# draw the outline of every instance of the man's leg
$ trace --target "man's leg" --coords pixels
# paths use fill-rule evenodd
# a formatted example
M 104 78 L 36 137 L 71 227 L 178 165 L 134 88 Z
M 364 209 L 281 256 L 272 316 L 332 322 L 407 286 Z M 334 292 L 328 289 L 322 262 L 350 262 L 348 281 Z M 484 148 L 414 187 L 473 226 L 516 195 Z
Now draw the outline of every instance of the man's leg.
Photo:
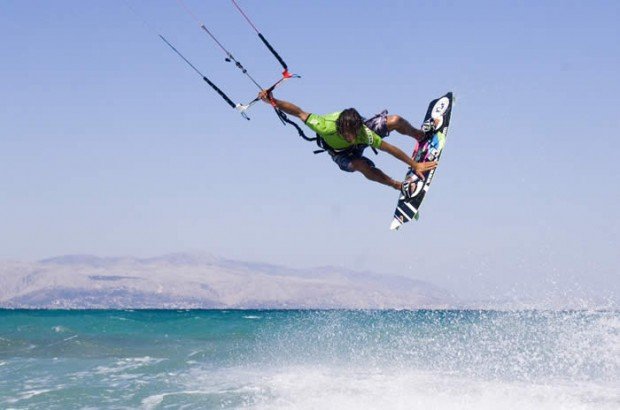
M 387 125 L 388 131 L 396 131 L 402 134 L 411 136 L 412 137 L 419 141 L 423 141 L 426 136 L 424 132 L 414 127 L 405 119 L 400 116 L 396 115 L 387 115 Z
M 401 190 L 402 183 L 391 178 L 378 168 L 373 165 L 370 161 L 363 157 L 351 160 L 350 167 L 353 171 L 358 171 L 362 173 L 367 179 L 392 187 L 397 190 Z

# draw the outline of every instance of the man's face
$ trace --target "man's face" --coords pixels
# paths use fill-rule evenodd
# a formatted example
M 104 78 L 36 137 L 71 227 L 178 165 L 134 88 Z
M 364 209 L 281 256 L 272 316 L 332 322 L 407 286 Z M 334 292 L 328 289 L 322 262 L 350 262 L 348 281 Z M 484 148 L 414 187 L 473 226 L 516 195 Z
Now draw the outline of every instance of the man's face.
M 353 143 L 356 139 L 356 132 L 351 130 L 346 130 L 348 131 L 344 131 L 342 135 L 345 140 L 350 143 Z

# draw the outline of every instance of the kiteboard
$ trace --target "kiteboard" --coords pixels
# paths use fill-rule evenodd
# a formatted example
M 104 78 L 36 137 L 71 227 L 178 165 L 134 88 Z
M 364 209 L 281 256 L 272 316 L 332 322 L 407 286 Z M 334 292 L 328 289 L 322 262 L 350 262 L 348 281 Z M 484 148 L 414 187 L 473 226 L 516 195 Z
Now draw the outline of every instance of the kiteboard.
M 423 142 L 417 145 L 413 152 L 412 157 L 416 162 L 423 162 L 438 161 L 445 146 L 446 138 L 451 116 L 454 99 L 453 93 L 450 92 L 445 95 L 430 102 L 426 115 L 424 119 L 424 123 L 435 122 L 435 130 L 429 138 Z M 424 199 L 432 181 L 436 168 L 425 173 L 425 179 L 420 179 L 410 167 L 404 179 L 412 178 L 412 184 L 415 184 L 412 197 L 408 199 L 401 193 L 399 197 L 392 222 L 390 226 L 390 230 L 397 230 L 404 224 L 414 219 L 418 220 L 420 206 Z

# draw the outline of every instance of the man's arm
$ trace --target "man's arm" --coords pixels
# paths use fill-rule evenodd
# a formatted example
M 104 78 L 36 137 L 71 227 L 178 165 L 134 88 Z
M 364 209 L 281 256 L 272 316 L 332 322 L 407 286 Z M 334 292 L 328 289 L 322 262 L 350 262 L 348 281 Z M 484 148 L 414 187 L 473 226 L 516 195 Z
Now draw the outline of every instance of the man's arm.
M 304 111 L 299 107 L 289 102 L 282 100 L 275 99 L 274 97 L 270 95 L 264 90 L 259 93 L 258 97 L 267 103 L 271 104 L 272 102 L 278 108 L 290 115 L 292 115 L 298 118 L 305 123 L 307 119 L 310 114 Z
M 390 144 L 383 140 L 378 148 L 382 151 L 386 152 L 410 166 L 416 174 L 420 179 L 424 179 L 423 173 L 433 169 L 437 167 L 437 161 L 429 162 L 416 162 L 410 157 L 397 147 Z

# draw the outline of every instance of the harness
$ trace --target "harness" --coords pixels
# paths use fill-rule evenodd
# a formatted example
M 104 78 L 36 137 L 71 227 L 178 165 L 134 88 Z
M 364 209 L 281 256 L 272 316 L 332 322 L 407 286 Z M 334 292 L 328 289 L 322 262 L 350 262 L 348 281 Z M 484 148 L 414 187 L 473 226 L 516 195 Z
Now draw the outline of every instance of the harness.
M 342 154 L 353 151 L 357 145 L 353 145 L 350 147 L 339 150 L 337 150 L 328 145 L 324 138 L 319 134 L 315 132 L 315 137 L 308 137 L 297 123 L 289 119 L 287 115 L 281 109 L 277 108 L 272 98 L 271 93 L 269 93 L 270 102 L 282 123 L 292 125 L 297 131 L 300 137 L 307 141 L 311 142 L 314 141 L 319 148 L 319 149 L 313 151 L 314 154 L 318 154 L 326 152 L 331 156 Z M 374 147 L 370 146 L 375 155 L 378 155 L 378 151 Z
M 314 141 L 319 149 L 313 150 L 314 155 L 326 152 L 331 156 L 351 152 L 355 149 L 356 145 L 343 149 L 337 150 L 328 145 L 327 143 L 321 135 L 315 132 L 315 137 L 308 137 L 297 123 L 289 119 L 287 115 L 280 109 L 276 109 L 276 112 L 281 121 L 284 123 L 292 125 L 297 131 L 300 137 L 307 141 L 311 142 Z M 374 147 L 371 147 L 376 154 L 378 153 Z

